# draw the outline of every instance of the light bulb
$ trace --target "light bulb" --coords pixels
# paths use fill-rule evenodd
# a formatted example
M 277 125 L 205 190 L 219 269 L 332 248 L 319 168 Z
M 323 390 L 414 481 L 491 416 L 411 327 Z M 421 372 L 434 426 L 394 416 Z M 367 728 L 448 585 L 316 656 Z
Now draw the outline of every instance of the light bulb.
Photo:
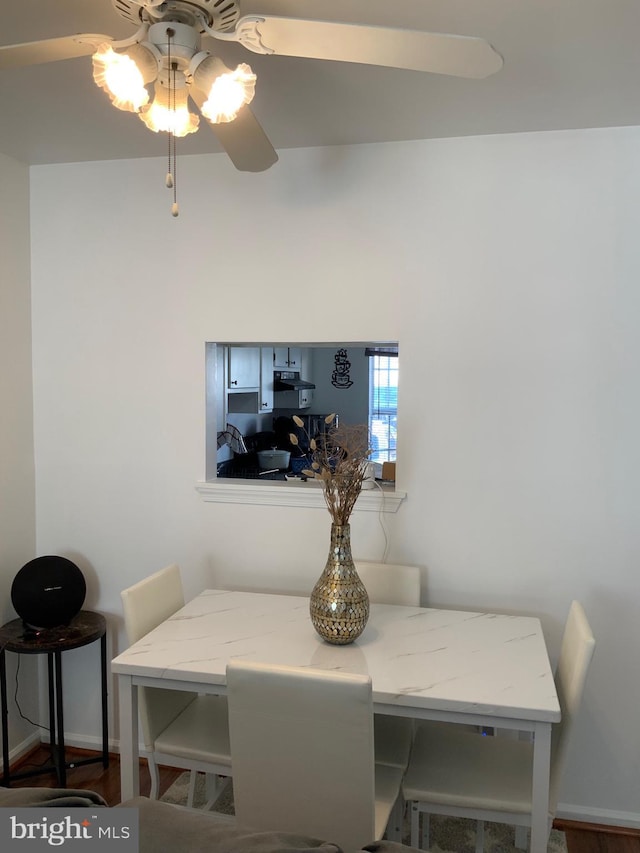
M 201 109 L 203 115 L 213 123 L 222 123 L 231 121 L 236 118 L 238 112 L 243 105 L 251 102 L 255 93 L 256 76 L 247 64 L 242 63 L 235 70 L 219 75 L 214 81 L 209 91 L 207 99 Z
M 155 132 L 171 132 L 177 137 L 183 137 L 196 131 L 199 125 L 199 117 L 188 110 L 187 92 L 185 88 L 175 90 L 172 94 L 175 104 L 175 109 L 170 106 L 169 89 L 156 83 L 154 100 L 151 104 L 140 111 L 139 116 L 148 128 Z
M 96 84 L 106 91 L 115 107 L 125 111 L 136 112 L 149 101 L 149 94 L 145 87 L 145 77 L 139 66 L 133 58 L 125 53 L 117 53 L 106 43 L 99 47 L 97 52 L 93 56 L 93 74 Z M 145 69 L 148 75 L 152 69 Z

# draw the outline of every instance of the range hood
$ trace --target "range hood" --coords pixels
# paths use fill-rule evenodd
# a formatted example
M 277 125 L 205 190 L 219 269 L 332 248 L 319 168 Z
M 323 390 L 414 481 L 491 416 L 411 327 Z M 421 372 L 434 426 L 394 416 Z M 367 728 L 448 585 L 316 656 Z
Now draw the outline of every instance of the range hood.
M 294 391 L 310 389 L 315 389 L 315 384 L 301 379 L 299 372 L 289 371 L 274 371 L 274 391 Z

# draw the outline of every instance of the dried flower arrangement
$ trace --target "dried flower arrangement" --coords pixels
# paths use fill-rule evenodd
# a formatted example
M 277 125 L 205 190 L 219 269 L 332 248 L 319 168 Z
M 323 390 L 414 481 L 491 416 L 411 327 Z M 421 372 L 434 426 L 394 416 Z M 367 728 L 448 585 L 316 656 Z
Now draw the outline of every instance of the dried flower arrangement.
M 309 438 L 311 466 L 301 472 L 306 476 L 321 481 L 325 499 L 333 524 L 348 525 L 353 508 L 360 493 L 366 475 L 370 452 L 367 424 L 353 425 L 335 424 L 336 414 L 331 414 L 324 419 L 329 429 L 317 438 Z M 304 428 L 304 421 L 294 414 L 293 420 L 298 427 Z M 298 437 L 292 432 L 289 437 L 292 444 L 298 446 Z

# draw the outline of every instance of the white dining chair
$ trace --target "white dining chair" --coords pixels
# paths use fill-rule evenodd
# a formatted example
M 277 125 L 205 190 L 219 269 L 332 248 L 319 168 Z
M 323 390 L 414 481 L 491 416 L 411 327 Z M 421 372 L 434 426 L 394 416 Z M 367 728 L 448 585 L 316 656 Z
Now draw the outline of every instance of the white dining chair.
M 219 777 L 231 777 L 231 761 L 228 726 L 228 711 L 225 697 L 200 695 L 187 691 L 164 690 L 160 688 L 140 687 L 138 704 L 142 735 L 151 778 L 151 799 L 157 799 L 159 791 L 159 764 L 191 770 L 187 805 L 193 806 L 196 779 L 198 771 L 208 774 L 207 787 L 211 797 L 205 808 L 211 808 L 224 788 L 217 784 Z M 185 604 L 179 567 L 173 563 L 121 592 L 125 626 L 129 644 L 135 643 L 172 615 Z
M 381 563 L 357 560 L 355 564 L 356 570 L 366 589 L 372 603 L 392 604 L 410 606 L 420 606 L 421 600 L 421 572 L 419 567 L 405 565 Z
M 359 850 L 367 844 L 382 838 L 394 808 L 398 804 L 402 773 L 399 768 L 374 764 L 372 687 L 369 676 L 325 670 L 271 665 L 233 658 L 227 666 L 227 680 L 235 810 L 238 825 L 261 831 L 268 830 L 296 833 L 335 843 L 345 851 Z
M 467 817 L 477 820 L 476 852 L 482 851 L 483 824 L 485 820 L 527 827 L 531 826 L 532 793 L 533 742 L 502 737 L 483 737 L 450 724 L 429 723 L 419 726 L 408 769 L 403 782 L 403 794 L 411 809 L 411 846 L 428 848 L 428 815 L 439 814 Z M 557 805 L 559 783 L 564 766 L 569 735 L 581 702 L 586 678 L 595 645 L 594 637 L 581 604 L 575 600 L 571 605 L 565 627 L 555 681 L 563 717 L 552 729 L 549 812 L 549 832 Z M 423 831 L 420 839 L 419 825 L 421 812 L 423 816 Z
M 390 604 L 419 607 L 421 602 L 421 572 L 417 566 L 380 563 L 355 560 L 356 570 L 366 589 L 371 603 Z M 414 724 L 412 718 L 375 714 L 374 721 L 375 758 L 377 763 L 399 767 L 404 770 L 408 764 L 414 732 Z

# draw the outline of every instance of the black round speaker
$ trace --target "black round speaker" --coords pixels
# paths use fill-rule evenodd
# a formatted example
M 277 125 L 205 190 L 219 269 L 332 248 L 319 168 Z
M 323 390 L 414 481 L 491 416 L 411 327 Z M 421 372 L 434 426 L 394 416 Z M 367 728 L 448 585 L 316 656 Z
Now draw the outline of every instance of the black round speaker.
M 42 556 L 28 562 L 15 576 L 11 590 L 11 599 L 15 610 L 27 625 L 34 628 L 50 628 L 67 624 L 81 609 L 85 599 L 86 585 L 82 571 L 71 561 L 61 556 Z

